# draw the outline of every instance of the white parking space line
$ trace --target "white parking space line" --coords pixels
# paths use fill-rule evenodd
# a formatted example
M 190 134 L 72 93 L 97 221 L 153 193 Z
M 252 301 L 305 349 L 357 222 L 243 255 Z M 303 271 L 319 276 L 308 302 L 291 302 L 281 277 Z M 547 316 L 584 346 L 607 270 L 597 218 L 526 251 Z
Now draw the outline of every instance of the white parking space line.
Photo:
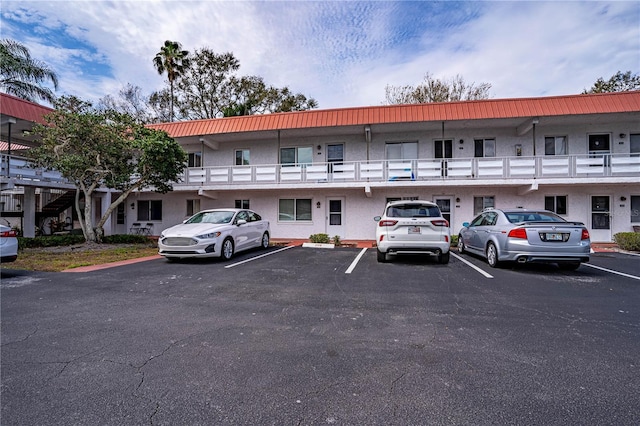
M 589 267 L 607 272 L 618 275 L 638 280 L 640 280 L 640 277 L 628 274 L 613 270 L 597 266 L 587 263 L 582 263 L 581 265 Z
M 367 250 L 367 248 L 363 248 L 356 258 L 354 260 L 349 267 L 345 272 L 345 274 L 350 274 L 356 266 L 364 254 Z
M 451 252 L 450 251 L 450 255 L 461 261 L 481 274 L 487 278 L 494 278 L 494 277 L 485 271 L 459 256 Z
M 296 246 L 286 246 L 286 247 L 267 253 L 248 259 L 235 263 L 228 265 L 225 266 L 225 268 L 230 268 L 255 260 L 274 254 L 278 253 L 292 248 Z

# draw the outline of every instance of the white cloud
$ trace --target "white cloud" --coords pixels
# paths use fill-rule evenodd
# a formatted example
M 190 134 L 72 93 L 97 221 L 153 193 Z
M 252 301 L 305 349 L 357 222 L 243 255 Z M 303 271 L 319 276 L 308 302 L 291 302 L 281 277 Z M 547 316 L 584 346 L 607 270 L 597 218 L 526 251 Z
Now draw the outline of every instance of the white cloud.
M 127 83 L 138 85 L 147 93 L 162 88 L 165 80 L 153 68 L 152 59 L 166 39 L 180 41 L 187 50 L 208 47 L 219 53 L 230 51 L 240 60 L 240 75 L 260 75 L 268 83 L 316 98 L 322 108 L 381 104 L 386 85 L 418 84 L 427 71 L 440 78 L 461 74 L 467 82 L 489 82 L 495 97 L 517 97 L 577 93 L 591 86 L 598 77 L 609 77 L 619 70 L 640 72 L 640 5 L 636 2 L 352 2 L 328 1 L 322 2 L 104 1 L 3 1 L 2 14 L 3 37 L 13 38 L 26 44 L 33 56 L 48 63 L 60 75 L 61 91 L 93 100 L 117 91 Z

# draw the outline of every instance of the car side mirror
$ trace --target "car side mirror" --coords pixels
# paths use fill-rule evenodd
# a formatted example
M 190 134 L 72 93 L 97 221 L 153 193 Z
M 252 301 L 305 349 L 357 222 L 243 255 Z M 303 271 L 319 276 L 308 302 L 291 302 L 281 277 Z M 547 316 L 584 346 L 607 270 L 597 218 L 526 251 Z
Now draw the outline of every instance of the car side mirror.
M 374 221 L 379 222 L 381 220 L 381 216 L 375 216 L 374 219 Z
M 465 227 L 469 227 L 470 223 L 468 222 L 463 222 L 462 226 Z
M 238 225 L 236 226 L 240 226 L 243 225 L 247 223 L 247 221 L 243 219 L 239 219 L 236 224 Z

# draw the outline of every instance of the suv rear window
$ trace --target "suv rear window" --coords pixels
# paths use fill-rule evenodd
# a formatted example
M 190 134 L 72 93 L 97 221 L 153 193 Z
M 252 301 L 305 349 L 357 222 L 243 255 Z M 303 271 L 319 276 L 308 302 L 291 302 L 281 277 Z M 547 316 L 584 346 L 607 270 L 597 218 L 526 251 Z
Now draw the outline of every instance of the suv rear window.
M 387 217 L 440 217 L 441 215 L 439 208 L 437 206 L 433 206 L 417 204 L 403 204 L 399 205 L 390 206 L 387 210 Z

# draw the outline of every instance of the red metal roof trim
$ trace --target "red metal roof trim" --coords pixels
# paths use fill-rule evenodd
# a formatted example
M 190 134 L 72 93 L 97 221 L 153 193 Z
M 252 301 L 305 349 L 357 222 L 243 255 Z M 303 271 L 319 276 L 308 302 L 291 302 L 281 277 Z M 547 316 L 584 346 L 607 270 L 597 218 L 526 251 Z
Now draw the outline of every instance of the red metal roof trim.
M 631 112 L 640 112 L 640 91 L 533 98 L 504 99 L 406 105 L 378 106 L 283 113 L 180 122 L 154 124 L 149 127 L 165 131 L 174 137 L 181 137 L 255 131 L 295 129 L 321 127 L 367 125 L 424 121 L 448 121 L 496 118 L 519 118 L 567 115 Z
M 53 109 L 10 95 L 4 93 L 0 93 L 0 113 L 17 119 L 44 124 L 43 116 L 53 111 Z

